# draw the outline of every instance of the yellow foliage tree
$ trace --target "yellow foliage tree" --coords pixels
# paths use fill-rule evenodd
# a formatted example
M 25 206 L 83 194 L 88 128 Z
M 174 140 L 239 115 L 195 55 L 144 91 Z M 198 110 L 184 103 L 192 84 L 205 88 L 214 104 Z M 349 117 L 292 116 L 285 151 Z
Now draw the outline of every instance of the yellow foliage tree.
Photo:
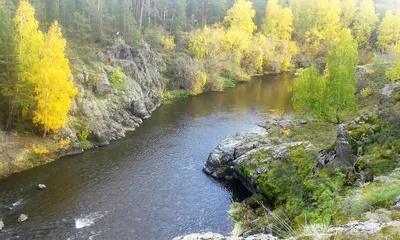
M 189 50 L 190 50 L 195 54 L 196 58 L 200 59 L 201 60 L 205 59 L 208 55 L 209 46 L 211 42 L 212 39 L 210 37 L 211 31 L 206 25 L 203 30 L 196 30 L 190 33 L 189 36 Z
M 244 0 L 238 0 L 234 5 L 227 13 L 227 14 L 224 19 L 224 22 L 229 25 L 230 28 L 233 29 L 246 32 L 248 34 L 252 34 L 257 28 L 253 21 L 253 19 L 255 15 L 255 10 L 252 9 L 252 2 Z
M 40 69 L 40 60 L 42 57 L 42 50 L 44 45 L 43 38 L 43 34 L 39 29 L 39 22 L 35 20 L 35 9 L 26 1 L 21 1 L 16 13 L 14 20 L 15 26 L 15 30 L 16 54 L 18 63 L 17 66 L 19 80 L 16 85 L 16 94 L 15 98 L 17 103 L 20 107 L 24 116 L 28 114 L 28 112 L 32 106 L 34 101 L 33 99 L 32 84 L 37 81 Z
M 74 88 L 73 83 L 70 79 L 71 73 L 68 60 L 65 58 L 64 53 L 66 45 L 66 41 L 63 39 L 60 27 L 58 25 L 56 20 L 51 26 L 45 37 L 45 46 L 43 49 L 43 57 L 40 62 L 40 72 L 39 77 L 34 80 L 37 105 L 34 115 L 33 121 L 35 124 L 42 125 L 44 129 L 44 135 L 48 132 L 57 132 L 67 123 L 67 114 L 71 106 L 71 98 L 77 94 L 77 90 Z
M 377 16 L 375 12 L 375 8 L 374 4 L 372 0 L 363 0 L 360 4 L 360 6 L 355 18 L 353 30 L 353 34 L 359 45 L 359 47 L 365 47 L 369 46 L 369 42 L 373 31 L 376 27 L 377 22 L 379 21 Z
M 392 81 L 394 82 L 400 80 L 400 44 L 399 44 L 395 46 L 393 50 L 398 54 L 398 55 L 395 62 L 394 66 L 388 69 L 387 73 L 386 71 L 386 76 Z
M 341 11 L 342 13 L 341 17 L 341 21 L 343 28 L 349 28 L 350 26 L 353 22 L 355 18 L 355 14 L 357 10 L 357 0 L 341 0 Z
M 263 45 L 265 46 L 263 53 L 264 54 L 263 61 L 264 68 L 269 71 L 280 72 L 285 71 L 289 68 L 293 55 L 296 54 L 297 50 L 295 43 L 291 39 L 293 28 L 293 17 L 292 10 L 288 8 L 283 8 L 279 5 L 277 0 L 271 0 L 267 2 L 266 11 L 266 15 L 264 27 L 264 32 L 266 36 L 266 41 Z
M 306 41 L 310 44 L 313 54 L 317 54 L 321 52 L 325 52 L 334 41 L 336 40 L 341 29 L 340 17 L 341 13 L 340 2 L 339 0 L 319 0 L 315 2 L 316 8 L 316 23 L 314 27 L 306 34 Z
M 271 0 L 267 2 L 266 11 L 265 28 L 264 32 L 268 38 L 277 38 L 277 40 L 290 40 L 293 29 L 293 17 L 292 10 L 288 8 L 281 8 L 278 3 L 278 0 Z
M 381 23 L 379 29 L 378 41 L 377 44 L 379 48 L 386 51 L 387 50 L 398 44 L 400 39 L 400 10 L 395 16 L 391 10 L 390 10 L 388 11 L 387 11 L 384 18 L 383 18 Z

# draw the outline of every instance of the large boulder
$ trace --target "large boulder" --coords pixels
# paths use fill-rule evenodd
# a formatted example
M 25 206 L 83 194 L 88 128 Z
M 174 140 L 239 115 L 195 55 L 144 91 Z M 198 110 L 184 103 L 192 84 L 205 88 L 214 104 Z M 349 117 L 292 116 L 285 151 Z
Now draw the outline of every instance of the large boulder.
M 245 133 L 239 133 L 233 136 L 227 138 L 221 141 L 221 142 L 213 151 L 209 156 L 206 164 L 202 171 L 208 174 L 215 178 L 231 178 L 232 174 L 231 168 L 234 163 L 232 162 L 244 154 L 264 144 L 270 144 L 270 140 L 267 139 L 267 133 L 263 132 L 247 132 Z
M 337 131 L 337 136 L 334 149 L 330 150 L 324 150 L 319 153 L 317 157 L 317 166 L 313 170 L 314 173 L 317 173 L 323 169 L 327 167 L 344 170 L 348 172 L 348 169 L 352 169 L 356 161 L 356 157 L 353 153 L 352 148 L 350 145 L 351 137 L 350 133 L 347 129 L 347 126 L 344 124 L 340 124 Z
M 213 177 L 219 179 L 223 178 L 227 180 L 236 179 L 242 182 L 242 183 L 249 191 L 257 193 L 259 190 L 256 183 L 258 178 L 269 170 L 270 161 L 279 161 L 291 155 L 289 150 L 298 147 L 302 147 L 309 151 L 313 147 L 310 142 L 295 142 L 283 143 L 275 145 L 268 139 L 268 134 L 263 132 L 251 132 L 249 133 L 240 133 L 225 139 L 217 146 L 209 156 L 203 171 Z

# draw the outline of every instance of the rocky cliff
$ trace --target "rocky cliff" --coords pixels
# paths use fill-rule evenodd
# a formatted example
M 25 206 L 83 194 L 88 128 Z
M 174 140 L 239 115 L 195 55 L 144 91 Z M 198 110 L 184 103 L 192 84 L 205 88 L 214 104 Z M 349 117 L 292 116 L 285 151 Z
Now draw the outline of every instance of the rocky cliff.
M 164 88 L 164 83 L 163 78 L 160 72 L 165 65 L 161 58 L 154 52 L 150 49 L 149 45 L 144 44 L 138 49 L 134 49 L 126 44 L 122 41 L 117 41 L 114 45 L 106 48 L 97 53 L 95 61 L 89 63 L 85 63 L 81 60 L 75 60 L 71 62 L 74 78 L 75 86 L 79 89 L 79 93 L 76 97 L 70 115 L 70 124 L 63 130 L 63 138 L 71 137 L 73 148 L 69 153 L 75 153 L 83 151 L 81 144 L 82 138 L 82 132 L 87 135 L 87 139 L 95 146 L 107 145 L 110 141 L 124 137 L 127 130 L 131 130 L 139 126 L 145 119 L 149 118 L 151 113 L 160 105 L 162 100 L 160 95 Z M 125 75 L 125 79 L 123 83 L 117 84 L 113 83 L 112 76 L 118 66 Z M 109 55 L 112 59 L 111 62 L 106 61 Z

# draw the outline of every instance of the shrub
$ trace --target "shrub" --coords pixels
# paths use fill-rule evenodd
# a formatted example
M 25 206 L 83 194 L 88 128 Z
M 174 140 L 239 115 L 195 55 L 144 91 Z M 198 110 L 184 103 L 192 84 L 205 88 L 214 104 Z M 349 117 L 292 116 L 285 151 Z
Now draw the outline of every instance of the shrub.
M 280 135 L 284 137 L 286 137 L 290 135 L 291 131 L 290 129 L 281 128 L 280 131 Z
M 65 139 L 61 139 L 59 143 L 59 149 L 62 150 L 66 150 L 70 147 L 71 141 L 70 137 L 69 137 Z
M 45 147 L 40 146 L 36 146 L 34 143 L 32 146 L 32 149 L 36 155 L 44 155 L 49 153 L 49 150 Z
M 124 83 L 125 83 L 126 80 L 126 76 L 125 75 L 119 66 L 117 66 L 117 67 L 113 73 L 112 72 L 111 79 L 111 83 L 116 85 L 120 85 Z
M 238 81 L 236 78 L 232 77 L 222 77 L 223 82 L 224 84 L 224 88 L 231 88 L 235 87 Z
M 367 87 L 368 88 L 364 88 L 362 89 L 360 95 L 361 93 L 361 96 L 365 98 L 366 97 L 371 95 L 372 94 L 372 90 L 371 89 Z
M 163 102 L 164 103 L 168 104 L 174 102 L 174 101 L 186 98 L 190 95 L 189 94 L 187 91 L 183 90 L 171 90 L 173 91 L 168 91 L 161 93 L 161 95 Z
M 163 45 L 165 50 L 171 50 L 175 49 L 176 45 L 175 44 L 175 38 L 172 34 L 172 36 L 164 36 L 162 40 Z

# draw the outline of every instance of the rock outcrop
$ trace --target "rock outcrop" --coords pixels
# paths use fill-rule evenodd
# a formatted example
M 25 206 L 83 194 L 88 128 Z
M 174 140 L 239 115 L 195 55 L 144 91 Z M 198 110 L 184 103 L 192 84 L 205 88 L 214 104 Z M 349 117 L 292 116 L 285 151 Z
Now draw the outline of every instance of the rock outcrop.
M 314 174 L 318 172 L 324 168 L 329 167 L 337 169 L 353 169 L 356 158 L 353 153 L 350 145 L 351 137 L 350 133 L 347 129 L 347 127 L 344 123 L 338 126 L 336 142 L 334 149 L 330 150 L 325 150 L 321 151 L 317 157 L 318 164 L 313 170 Z
M 253 235 L 246 237 L 226 237 L 220 234 L 209 232 L 207 233 L 197 233 L 173 238 L 173 240 L 276 240 L 277 238 L 269 234 L 259 234 Z
M 243 155 L 251 150 L 255 149 L 262 145 L 270 144 L 270 142 L 267 138 L 268 134 L 264 132 L 250 132 L 248 133 L 239 133 L 235 135 L 222 140 L 220 144 L 213 151 L 209 156 L 206 164 L 202 171 L 208 174 L 215 178 L 224 178 L 231 179 L 234 169 L 235 164 L 234 161 Z
M 80 131 L 87 131 L 90 133 L 88 139 L 96 146 L 108 145 L 110 141 L 124 137 L 127 129 L 133 129 L 139 126 L 143 120 L 148 118 L 153 111 L 160 105 L 162 100 L 160 94 L 164 88 L 164 81 L 160 73 L 160 69 L 165 65 L 161 58 L 154 52 L 150 49 L 149 45 L 145 44 L 138 49 L 134 49 L 121 41 L 117 41 L 115 45 L 106 48 L 97 54 L 98 61 L 87 64 L 80 60 L 71 61 L 74 71 L 74 78 L 75 86 L 79 89 L 79 93 L 74 102 L 70 115 L 71 124 L 63 130 L 63 138 L 70 137 L 73 146 L 69 153 L 81 153 L 82 149 L 79 144 L 79 138 Z M 112 83 L 111 76 L 118 66 L 126 76 L 125 82 L 118 86 Z M 113 61 L 109 64 L 106 57 L 110 55 Z
M 209 156 L 203 171 L 213 177 L 219 179 L 223 178 L 228 180 L 235 179 L 240 180 L 247 189 L 252 192 L 258 192 L 258 188 L 256 182 L 260 175 L 265 173 L 269 170 L 268 166 L 271 161 L 278 161 L 290 155 L 289 148 L 302 147 L 309 151 L 313 146 L 308 142 L 297 142 L 283 143 L 275 145 L 268 139 L 268 134 L 263 132 L 252 132 L 248 133 L 240 133 L 234 136 L 224 139 L 213 151 Z M 245 169 L 249 170 L 247 173 Z
M 380 90 L 380 101 L 378 109 L 378 113 L 380 117 L 386 121 L 391 121 L 400 119 L 400 82 L 396 82 L 396 83 L 389 84 L 384 87 L 384 88 Z

